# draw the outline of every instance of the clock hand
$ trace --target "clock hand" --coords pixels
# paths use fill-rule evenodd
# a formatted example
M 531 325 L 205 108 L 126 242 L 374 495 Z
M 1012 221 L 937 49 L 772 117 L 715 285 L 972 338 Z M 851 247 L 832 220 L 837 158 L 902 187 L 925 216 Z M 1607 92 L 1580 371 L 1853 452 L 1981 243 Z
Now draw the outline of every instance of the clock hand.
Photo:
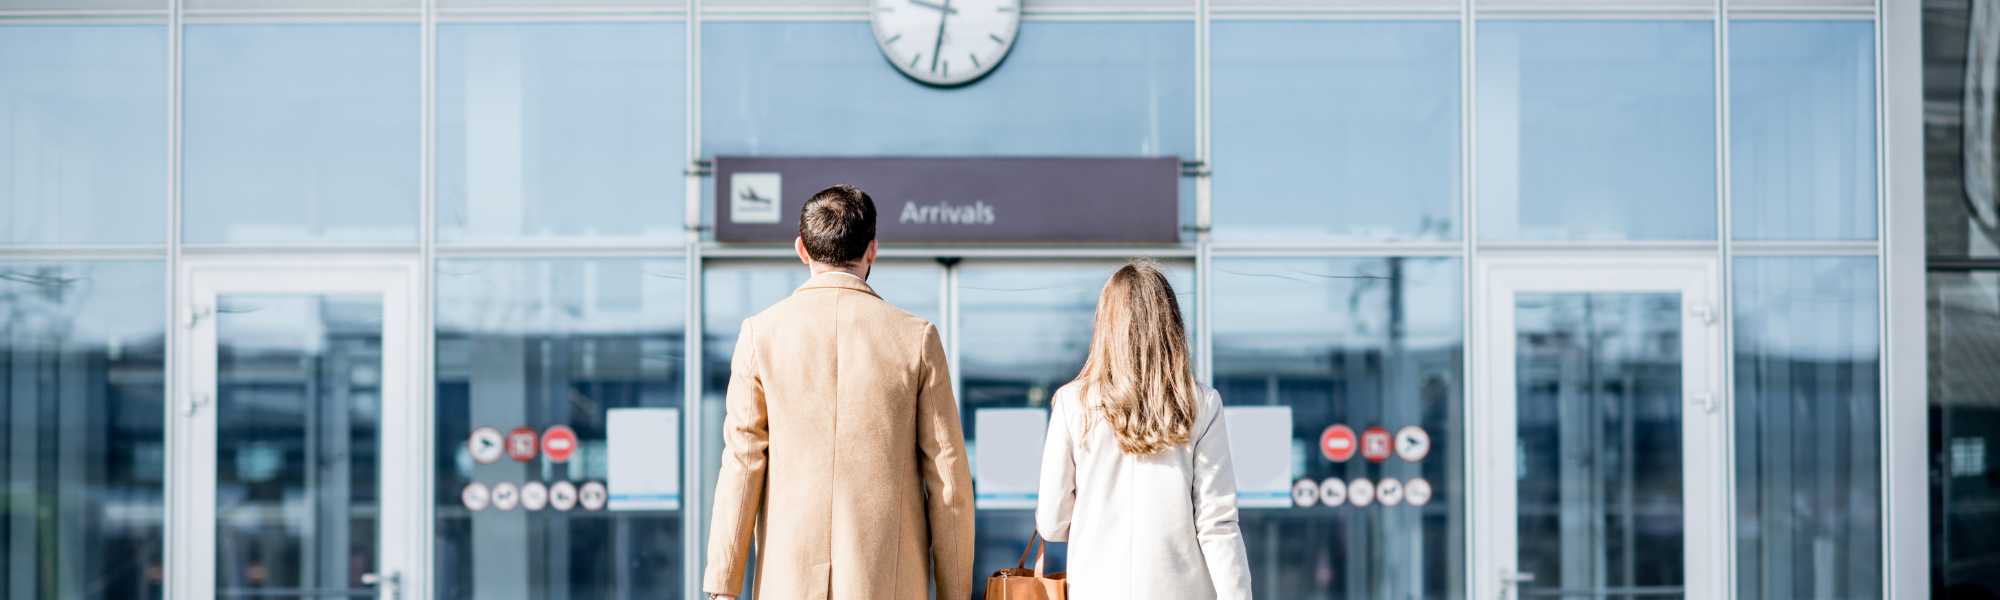
M 923 0 L 909 0 L 911 4 L 922 7 L 940 11 L 949 14 L 956 14 L 959 12 L 956 8 L 934 2 Z
M 945 0 L 940 8 L 940 18 L 930 70 L 934 72 L 936 71 L 941 50 L 943 37 L 945 33 L 945 26 L 949 15 L 956 11 L 951 8 L 951 0 Z

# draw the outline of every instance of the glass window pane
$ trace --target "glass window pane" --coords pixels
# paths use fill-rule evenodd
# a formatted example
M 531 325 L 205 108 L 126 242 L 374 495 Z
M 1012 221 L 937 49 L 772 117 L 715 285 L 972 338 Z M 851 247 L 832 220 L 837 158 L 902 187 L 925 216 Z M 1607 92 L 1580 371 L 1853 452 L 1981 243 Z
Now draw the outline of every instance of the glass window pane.
M 0 596 L 11 598 L 161 598 L 163 594 L 165 450 L 165 266 L 157 262 L 0 263 L 0 403 L 0 479 L 6 482 L 0 501 L 0 581 Z
M 1325 506 L 1241 509 L 1241 521 L 1258 598 L 1445 598 L 1462 596 L 1464 524 L 1461 401 L 1463 397 L 1462 266 L 1451 258 L 1218 258 L 1213 266 L 1214 381 L 1226 405 L 1286 407 L 1292 416 L 1290 471 L 1293 481 L 1423 479 L 1433 488 L 1431 499 L 1424 506 Z M 1343 463 L 1330 462 L 1318 449 L 1323 430 L 1342 424 L 1358 432 L 1375 425 L 1394 430 L 1413 425 L 1423 428 L 1432 440 L 1428 458 L 1414 465 L 1398 459 L 1377 465 L 1358 457 Z
M 378 571 L 382 465 L 383 304 L 380 296 L 235 294 L 218 297 L 216 314 L 215 541 L 213 564 L 218 597 L 286 595 L 295 589 L 368 592 L 361 574 Z
M 130 9 L 149 9 L 164 10 L 168 8 L 167 0 L 0 0 L 0 10 L 107 10 Z
M 1930 525 L 1933 592 L 1934 598 L 1991 597 L 2000 593 L 2000 569 L 1991 568 L 2000 558 L 2000 538 L 1987 532 L 2000 531 L 2000 445 L 2000 369 L 1994 368 L 2000 353 L 2000 271 L 1934 272 L 1929 275 L 1931 351 L 1929 397 L 1931 497 Z
M 1876 238 L 1876 170 L 1874 52 L 1873 24 L 1867 21 L 1737 21 L 1730 24 L 1731 210 L 1732 232 L 1737 239 L 1778 240 L 1826 239 L 1861 240 Z
M 565 238 L 603 241 L 614 238 L 668 244 L 682 238 L 685 153 L 685 27 L 679 23 L 445 24 L 438 28 L 437 191 L 439 240 L 446 242 L 492 242 Z
M 191 11 L 210 10 L 248 10 L 271 11 L 300 10 L 324 10 L 347 11 L 378 9 L 406 9 L 413 11 L 420 7 L 420 0 L 183 0 L 185 8 Z
M 1737 259 L 1734 267 L 1737 513 L 1739 598 L 1872 598 L 1881 595 L 1881 495 L 1878 292 L 1875 259 L 1868 257 L 1758 257 Z
M 441 9 L 474 8 L 562 8 L 575 6 L 579 3 L 574 0 L 437 0 L 437 4 Z M 587 4 L 594 7 L 609 7 L 642 6 L 652 7 L 663 6 L 682 8 L 686 7 L 686 0 L 590 0 Z
M 1213 24 L 1214 236 L 1221 241 L 1451 239 L 1459 237 L 1460 33 L 1456 22 L 1322 22 L 1224 21 Z
M 190 243 L 415 242 L 419 205 L 419 170 L 421 65 L 419 27 L 399 24 L 189 25 L 185 38 L 184 175 L 184 237 Z
M 940 91 L 908 79 L 885 61 L 866 23 L 744 22 L 704 25 L 703 154 L 905 155 L 1194 155 L 1194 35 L 1190 23 L 1160 22 L 1094 23 L 1031 21 L 1021 26 L 1023 40 L 987 78 L 969 86 Z
M 703 271 L 702 408 L 702 480 L 706 487 L 702 501 L 712 505 L 713 485 L 719 473 L 726 394 L 734 350 L 743 320 L 786 298 L 809 277 L 807 269 L 797 262 L 766 263 L 709 262 Z M 952 335 L 941 322 L 943 268 L 934 263 L 903 261 L 877 262 L 867 281 L 886 301 L 938 325 L 944 335 Z M 744 600 L 754 600 L 749 594 L 755 578 L 754 558 L 744 582 Z M 705 552 L 709 523 L 701 523 Z
M 678 598 L 682 579 L 682 512 L 665 504 L 641 508 L 594 511 L 579 505 L 563 511 L 553 490 L 547 510 L 469 512 L 460 497 L 467 485 L 536 482 L 548 489 L 608 482 L 611 424 L 639 414 L 654 423 L 671 422 L 669 434 L 680 440 L 679 410 L 683 405 L 683 344 L 687 283 L 682 259 L 442 260 L 437 265 L 435 454 L 436 596 L 440 598 Z M 559 425 L 571 428 L 578 441 L 578 453 L 560 464 L 542 456 L 526 463 L 505 459 L 481 465 L 469 450 L 473 430 L 486 426 L 505 433 L 522 426 L 540 433 Z M 679 451 L 658 458 L 663 465 L 680 465 Z
M 1922 2 L 1923 18 L 1924 147 L 1926 247 L 1931 257 L 2000 257 L 2000 161 L 1994 157 L 2000 156 L 2000 71 L 1992 67 L 2000 58 L 2000 22 L 1992 11 L 2000 6 L 1981 2 Z
M 0 27 L 0 136 L 0 244 L 161 243 L 165 238 L 167 140 L 167 44 L 164 26 L 43 26 L 9 25 Z
M 1477 195 L 1481 240 L 1711 240 L 1715 238 L 1716 146 L 1713 26 L 1710 21 L 1598 22 L 1487 21 L 1477 25 Z
M 1033 491 L 1025 501 L 983 492 L 982 460 L 995 466 L 1024 461 L 1028 472 L 1039 471 L 1040 455 L 981 457 L 979 423 L 982 413 L 990 410 L 1047 409 L 1053 393 L 1077 375 L 1087 355 L 1099 293 L 1119 263 L 965 263 L 958 274 L 959 322 L 962 336 L 958 341 L 961 415 L 969 457 L 973 465 L 975 494 L 977 498 L 975 576 L 983 576 L 1012 565 L 1035 528 Z M 1163 267 L 1176 292 L 1190 337 L 1194 331 L 1194 290 L 1191 264 L 1168 264 Z M 1050 570 L 1064 565 L 1066 545 L 1050 545 Z M 983 597 L 983 590 L 975 590 L 974 598 Z
M 1511 432 L 1517 441 L 1516 527 L 1519 571 L 1536 577 L 1519 585 L 1520 597 L 1682 598 L 1687 582 L 1685 561 L 1687 504 L 1683 478 L 1682 298 L 1679 293 L 1523 293 L 1515 296 L 1516 419 Z M 1615 588 L 1631 595 L 1605 593 Z

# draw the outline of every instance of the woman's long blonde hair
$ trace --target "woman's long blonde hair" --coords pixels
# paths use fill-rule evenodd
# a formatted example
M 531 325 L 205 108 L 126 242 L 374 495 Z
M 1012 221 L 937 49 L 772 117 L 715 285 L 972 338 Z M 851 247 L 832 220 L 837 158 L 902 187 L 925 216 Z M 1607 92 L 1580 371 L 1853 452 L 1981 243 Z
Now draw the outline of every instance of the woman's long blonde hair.
M 1187 443 L 1197 414 L 1199 389 L 1190 365 L 1185 329 L 1174 290 L 1155 262 L 1140 260 L 1129 263 L 1115 272 L 1101 291 L 1088 358 L 1077 379 L 1087 406 L 1093 405 L 1112 429 L 1121 450 L 1130 455 L 1145 456 Z

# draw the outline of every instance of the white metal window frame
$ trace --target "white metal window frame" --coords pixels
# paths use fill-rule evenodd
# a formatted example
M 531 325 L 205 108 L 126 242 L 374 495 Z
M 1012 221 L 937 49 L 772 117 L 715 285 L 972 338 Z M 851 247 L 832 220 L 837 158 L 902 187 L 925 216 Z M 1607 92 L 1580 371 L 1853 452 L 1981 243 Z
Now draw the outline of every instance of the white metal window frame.
M 1729 598 L 1732 537 L 1726 524 L 1730 522 L 1727 415 L 1731 407 L 1723 404 L 1721 322 L 1714 289 L 1718 270 L 1715 258 L 1636 255 L 1582 258 L 1559 256 L 1488 258 L 1476 266 L 1475 337 L 1482 341 L 1468 348 L 1477 372 L 1467 422 L 1483 425 L 1468 428 L 1471 482 L 1469 507 L 1474 541 L 1466 588 L 1473 598 L 1519 598 L 1516 584 L 1531 581 L 1532 574 L 1518 573 L 1517 496 L 1516 299 L 1525 293 L 1589 293 L 1654 292 L 1678 294 L 1681 300 L 1682 470 L 1685 598 Z
M 429 332 L 418 330 L 422 309 L 418 297 L 420 270 L 413 260 L 328 258 L 304 270 L 294 261 L 275 259 L 208 258 L 185 261 L 181 271 L 183 311 L 167 325 L 178 334 L 175 351 L 184 393 L 168 401 L 169 463 L 175 467 L 169 479 L 170 512 L 168 521 L 170 598 L 216 598 L 216 494 L 218 350 L 217 313 L 221 296 L 240 294 L 345 294 L 373 296 L 382 302 L 382 363 L 380 392 L 379 471 L 378 572 L 381 598 L 400 597 L 404 589 L 428 586 L 428 565 L 422 561 L 430 538 L 430 461 L 386 460 L 391 457 L 426 456 L 430 445 L 430 411 L 417 357 Z
M 1024 12 L 1029 20 L 1128 21 L 1184 20 L 1194 22 L 1197 162 L 1210 160 L 1209 27 L 1216 20 L 1457 20 L 1461 25 L 1461 239 L 1435 242 L 1216 243 L 1207 235 L 1214 198 L 1205 174 L 1195 181 L 1195 240 L 1169 248 L 904 249 L 904 256 L 985 254 L 1032 258 L 1151 255 L 1194 256 L 1196 267 L 1196 336 L 1203 378 L 1211 375 L 1210 276 L 1215 258 L 1243 256 L 1335 257 L 1448 256 L 1461 258 L 1468 295 L 1482 257 L 1547 252 L 1581 256 L 1620 251 L 1670 252 L 1717 259 L 1717 286 L 1724 322 L 1730 322 L 1730 266 L 1735 256 L 1876 256 L 1882 309 L 1881 457 L 1884 597 L 1900 599 L 1928 597 L 1928 546 L 1923 248 L 1923 172 L 1921 146 L 1921 7 L 1918 0 L 1740 0 L 1632 2 L 1565 0 L 1538 3 L 1449 0 L 1413 4 L 1388 0 L 1209 0 L 1142 2 L 1069 0 Z M 166 24 L 168 159 L 166 241 L 165 245 L 0 246 L 0 260 L 163 259 L 169 276 L 181 273 L 183 263 L 210 257 L 280 256 L 299 263 L 348 256 L 417 257 L 420 270 L 418 330 L 431 330 L 434 264 L 439 257 L 652 257 L 684 260 L 689 276 L 686 326 L 684 447 L 700 449 L 701 269 L 705 256 L 731 256 L 761 252 L 702 241 L 700 224 L 705 177 L 701 167 L 701 24 L 707 20 L 857 21 L 867 17 L 854 0 L 790 3 L 686 0 L 685 4 L 634 6 L 548 4 L 540 7 L 439 7 L 440 0 L 420 0 L 414 8 L 385 10 L 313 9 L 193 10 L 182 0 L 162 0 L 160 8 L 136 10 L 62 9 L 0 9 L 0 24 Z M 685 241 L 663 245 L 573 242 L 440 247 L 434 237 L 436 25 L 458 21 L 680 21 L 686 28 L 686 148 L 688 152 Z M 181 30 L 185 22 L 416 21 L 422 25 L 422 196 L 416 246 L 186 246 L 180 241 Z M 1718 239 L 1692 242 L 1536 244 L 1478 242 L 1474 144 L 1478 24 L 1484 19 L 1709 20 L 1715 26 Z M 1728 22 L 1747 19 L 1870 20 L 1876 24 L 1878 239 L 1853 242 L 1732 242 L 1729 212 Z M 700 531 L 704 518 L 698 452 L 682 453 L 690 501 L 682 511 L 684 532 Z M 704 553 L 699 535 L 684 535 L 684 594 L 697 598 Z M 169 405 L 187 393 L 178 350 L 167 357 Z M 169 277 L 165 311 L 170 323 L 181 314 L 181 278 Z M 421 335 L 418 380 L 427 382 L 433 370 L 432 335 Z M 1473 301 L 1464 301 L 1465 344 L 1480 344 Z M 427 585 L 404 590 L 409 598 L 428 598 L 433 590 Z M 1465 377 L 1479 376 L 1470 351 L 1466 353 Z M 169 327 L 168 347 L 179 348 L 181 334 Z M 1724 327 L 1724 357 L 1734 341 Z M 1724 381 L 1731 376 L 1731 361 L 1724 360 Z M 169 573 L 180 558 L 168 552 Z M 430 404 L 430 386 L 424 386 L 423 404 Z M 432 562 L 427 540 L 422 563 Z

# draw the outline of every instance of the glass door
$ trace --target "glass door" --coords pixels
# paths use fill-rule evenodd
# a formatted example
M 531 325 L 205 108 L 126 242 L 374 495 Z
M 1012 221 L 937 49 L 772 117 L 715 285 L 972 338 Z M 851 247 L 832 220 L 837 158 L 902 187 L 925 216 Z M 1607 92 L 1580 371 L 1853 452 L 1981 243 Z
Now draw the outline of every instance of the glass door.
M 422 415 L 418 390 L 416 280 L 414 264 L 314 262 L 309 266 L 296 263 L 196 262 L 189 265 L 178 325 L 184 327 L 185 386 L 176 406 L 176 525 L 175 598 L 397 598 L 416 588 L 423 529 L 420 524 L 422 447 L 412 442 Z
M 1476 500 L 1472 503 L 1479 534 L 1474 557 L 1476 598 L 1562 598 L 1585 599 L 1719 598 L 1727 596 L 1726 413 L 1720 405 L 1719 342 L 1712 261 L 1635 259 L 1594 261 L 1501 259 L 1485 263 L 1481 271 L 1476 364 L 1481 386 L 1473 407 Z

